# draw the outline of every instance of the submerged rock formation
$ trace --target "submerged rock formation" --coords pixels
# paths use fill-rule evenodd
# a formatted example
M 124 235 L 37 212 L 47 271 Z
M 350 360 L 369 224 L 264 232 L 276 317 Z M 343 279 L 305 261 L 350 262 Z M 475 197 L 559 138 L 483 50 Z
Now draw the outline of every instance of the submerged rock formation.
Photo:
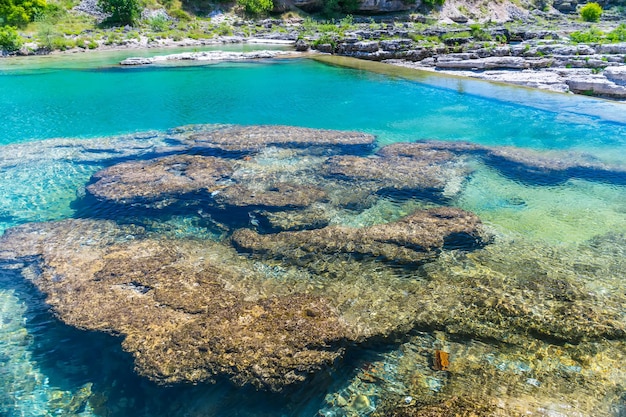
M 302 381 L 311 373 L 331 364 L 342 352 L 343 340 L 354 338 L 354 334 L 330 303 L 319 296 L 278 291 L 267 297 L 258 292 L 265 278 L 248 262 L 223 245 L 204 241 L 151 239 L 136 227 L 118 227 L 113 222 L 70 220 L 60 222 L 29 225 L 12 229 L 1 240 L 0 259 L 24 269 L 24 273 L 47 295 L 47 301 L 62 320 L 76 327 L 122 335 L 124 348 L 133 353 L 138 372 L 160 383 L 209 381 L 217 374 L 230 375 L 235 382 L 278 390 L 285 385 Z
M 212 381 L 217 375 L 227 375 L 235 382 L 278 391 L 288 385 L 301 382 L 313 373 L 331 365 L 342 354 L 347 344 L 409 331 L 417 315 L 419 281 L 404 279 L 391 269 L 382 268 L 375 263 L 325 258 L 322 250 L 309 260 L 314 268 L 297 268 L 291 262 L 265 263 L 248 259 L 224 244 L 193 239 L 173 239 L 153 236 L 138 226 L 119 226 L 109 221 L 68 220 L 59 222 L 31 224 L 10 229 L 0 240 L 0 260 L 4 267 L 17 268 L 46 295 L 46 301 L 63 321 L 78 328 L 101 331 L 123 336 L 122 347 L 133 354 L 138 372 L 160 383 Z M 410 218 L 392 225 L 395 232 L 385 233 L 382 227 L 373 227 L 361 234 L 356 230 L 352 235 L 355 245 L 365 245 L 367 233 L 374 242 L 373 247 L 391 258 L 393 248 L 403 257 L 402 244 L 421 244 L 426 248 L 443 245 L 444 235 L 453 231 L 473 233 L 478 228 L 478 219 L 465 212 L 456 220 L 455 213 L 439 210 L 416 220 Z M 376 239 L 391 239 L 392 244 L 376 243 Z M 428 232 L 429 227 L 445 229 L 448 233 L 440 231 Z M 451 223 L 460 222 L 456 229 Z
M 488 240 L 482 230 L 480 221 L 477 216 L 459 209 L 442 207 L 435 209 L 418 211 L 395 222 L 361 228 L 352 228 L 341 226 L 328 226 L 322 229 L 291 232 L 282 232 L 275 235 L 261 235 L 249 229 L 236 230 L 232 238 L 236 246 L 241 249 L 299 263 L 303 262 L 308 263 L 321 254 L 331 255 L 364 256 L 399 263 L 419 263 L 432 258 L 445 246 L 473 248 L 483 244 Z
M 281 182 L 268 184 L 262 189 L 250 188 L 243 185 L 234 185 L 226 188 L 214 194 L 214 199 L 217 204 L 222 205 L 242 207 L 283 208 L 302 208 L 307 207 L 316 202 L 326 199 L 327 195 L 323 188 L 311 185 L 295 184 Z
M 419 346 L 402 354 L 414 362 L 392 378 L 407 387 L 407 416 L 419 409 L 429 413 L 500 411 L 490 396 L 507 378 L 534 387 L 537 379 L 565 386 L 559 378 L 580 378 L 572 369 L 601 361 L 584 355 L 583 346 L 599 344 L 610 353 L 626 341 L 623 236 L 616 234 L 572 249 L 551 247 L 534 241 L 494 239 L 473 212 L 435 204 L 461 195 L 466 177 L 482 162 L 504 174 L 543 185 L 574 177 L 622 182 L 624 170 L 577 154 L 556 154 L 454 142 L 427 141 L 387 145 L 370 156 L 373 137 L 364 134 L 281 127 L 192 126 L 173 130 L 141 147 L 116 159 L 114 149 L 106 148 L 105 162 L 113 165 L 95 174 L 87 186 L 87 198 L 79 199 L 83 219 L 24 225 L 9 230 L 0 239 L 0 267 L 18 270 L 44 293 L 48 304 L 61 320 L 72 326 L 122 336 L 122 347 L 134 356 L 137 372 L 161 384 L 210 381 L 224 375 L 238 384 L 279 391 L 333 365 L 349 349 L 378 342 L 403 343 L 418 333 L 445 334 L 456 342 L 454 351 L 438 339 L 435 357 Z M 536 374 L 505 373 L 487 350 L 503 343 L 517 358 L 539 346 L 557 344 L 571 350 L 566 359 L 537 366 Z M 375 401 L 367 393 L 355 391 L 353 398 L 336 397 L 333 406 L 373 412 L 373 405 L 397 414 L 398 386 L 388 387 L 381 374 L 358 372 L 361 383 L 368 379 L 385 392 Z M 492 388 L 486 399 L 470 396 L 463 386 Z M 594 385 L 597 376 L 586 370 L 580 386 Z M 478 355 L 467 340 L 481 341 Z M 82 149 L 93 159 L 98 147 Z M 456 400 L 442 394 L 460 392 Z M 559 374 L 551 379 L 543 368 Z M 404 198 L 396 198 L 388 192 L 398 191 Z M 574 396 L 561 393 L 568 402 Z
M 369 158 L 353 156 L 339 156 L 331 158 L 325 163 L 324 172 L 326 176 L 334 176 L 368 186 L 375 192 L 396 191 L 413 191 L 432 194 L 434 198 L 441 198 L 449 184 L 460 181 L 468 174 L 468 169 L 461 164 L 457 156 L 449 152 L 432 151 L 413 157 L 401 157 L 385 155 L 381 158 Z
M 253 153 L 271 146 L 295 149 L 306 149 L 307 154 L 318 152 L 328 153 L 363 152 L 371 149 L 375 138 L 371 135 L 358 132 L 335 131 L 284 126 L 233 126 L 207 132 L 192 132 L 188 136 L 187 143 L 199 149 L 228 152 Z
M 137 205 L 156 207 L 163 207 L 170 204 L 188 194 L 204 192 L 209 193 L 219 190 L 224 187 L 218 183 L 232 175 L 234 167 L 232 162 L 219 158 L 194 155 L 175 155 L 144 161 L 131 161 L 112 166 L 96 173 L 93 177 L 94 183 L 87 186 L 87 191 L 100 200 L 106 200 L 120 204 Z
M 457 157 L 470 156 L 476 157 L 507 175 L 512 176 L 522 181 L 533 181 L 538 180 L 544 184 L 562 182 L 570 178 L 582 178 L 590 180 L 613 181 L 620 184 L 626 183 L 626 167 L 619 165 L 613 165 L 602 162 L 591 156 L 576 152 L 538 151 L 513 147 L 490 147 L 467 142 L 449 142 L 429 140 L 412 143 L 397 143 L 383 147 L 377 153 L 381 156 L 388 158 L 402 157 L 422 159 L 424 155 L 440 152 L 444 155 L 451 153 Z

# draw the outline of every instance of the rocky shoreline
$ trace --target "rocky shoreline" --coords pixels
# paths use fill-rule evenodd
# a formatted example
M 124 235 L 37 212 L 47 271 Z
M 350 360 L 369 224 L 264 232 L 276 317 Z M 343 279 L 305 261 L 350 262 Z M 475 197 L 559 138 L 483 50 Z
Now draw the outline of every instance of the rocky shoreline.
M 572 93 L 626 101 L 626 42 L 610 43 L 573 43 L 566 34 L 525 25 L 517 27 L 501 24 L 478 29 L 474 25 L 450 27 L 444 26 L 428 27 L 416 32 L 412 23 L 390 23 L 375 29 L 363 23 L 352 24 L 350 30 L 328 34 L 319 32 L 303 33 L 297 22 L 289 27 L 281 20 L 269 20 L 264 23 L 265 30 L 253 37 L 236 36 L 224 37 L 207 42 L 189 39 L 176 42 L 162 42 L 157 46 L 200 46 L 224 44 L 271 44 L 294 45 L 296 52 L 310 52 L 345 56 L 423 70 L 432 71 L 566 93 Z M 293 52 L 265 50 L 247 53 L 223 52 L 198 52 L 190 54 L 174 54 L 160 57 L 123 60 L 122 65 L 150 64 L 161 61 L 267 59 L 278 57 L 294 56 Z M 569 29 L 583 29 L 575 25 Z
M 177 61 L 222 61 L 281 58 L 299 56 L 301 52 L 312 52 L 339 55 L 380 62 L 405 67 L 505 83 L 565 93 L 572 93 L 617 100 L 626 100 L 626 42 L 611 44 L 583 44 L 573 45 L 562 41 L 532 39 L 514 44 L 486 45 L 482 43 L 463 47 L 460 52 L 449 52 L 449 48 L 442 48 L 434 46 L 422 46 L 408 39 L 375 39 L 386 37 L 380 34 L 364 34 L 372 40 L 362 40 L 364 33 L 349 34 L 333 43 L 321 44 L 313 40 L 295 40 L 282 39 L 282 44 L 293 44 L 297 52 L 264 50 L 251 52 L 233 52 L 213 51 L 163 55 L 147 58 L 134 57 L 123 60 L 120 65 L 144 65 Z M 224 40 L 230 43 L 273 43 L 270 39 L 234 39 Z

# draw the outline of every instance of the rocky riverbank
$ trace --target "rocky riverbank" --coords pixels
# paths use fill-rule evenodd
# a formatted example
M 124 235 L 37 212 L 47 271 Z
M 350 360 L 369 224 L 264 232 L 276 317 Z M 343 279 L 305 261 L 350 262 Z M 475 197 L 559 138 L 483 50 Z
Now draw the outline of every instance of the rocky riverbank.
M 380 30 L 359 29 L 345 32 L 341 37 L 330 37 L 307 40 L 301 39 L 296 42 L 296 49 L 301 50 L 314 49 L 321 52 L 383 62 L 396 65 L 508 83 L 561 92 L 568 92 L 621 100 L 626 99 L 626 42 L 607 43 L 606 39 L 598 37 L 595 42 L 575 42 L 581 35 L 594 33 L 594 28 L 583 29 L 577 24 L 572 23 L 559 31 L 538 29 L 521 23 L 516 27 L 509 24 L 491 25 L 471 25 L 451 27 L 427 27 L 420 31 L 413 31 L 410 23 L 388 25 Z M 606 33 L 626 35 L 626 29 L 623 25 L 613 29 L 607 29 Z

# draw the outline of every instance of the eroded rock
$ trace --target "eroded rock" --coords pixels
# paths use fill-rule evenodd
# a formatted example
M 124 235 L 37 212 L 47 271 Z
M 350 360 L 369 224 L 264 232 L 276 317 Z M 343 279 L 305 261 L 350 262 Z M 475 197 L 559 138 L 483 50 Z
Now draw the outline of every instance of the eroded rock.
M 325 191 L 320 187 L 309 185 L 278 182 L 279 183 L 268 184 L 261 189 L 251 188 L 241 184 L 231 186 L 226 188 L 222 191 L 215 193 L 214 199 L 217 204 L 241 207 L 274 208 L 302 208 L 307 207 L 316 202 L 326 199 L 327 195 Z
M 488 239 L 481 229 L 481 223 L 477 216 L 456 208 L 442 207 L 434 209 L 418 211 L 395 222 L 361 228 L 353 228 L 341 226 L 329 226 L 321 229 L 292 232 L 283 232 L 271 235 L 261 235 L 249 229 L 239 229 L 234 233 L 232 238 L 237 247 L 243 250 L 300 263 L 311 262 L 311 258 L 323 254 L 357 256 L 383 259 L 387 261 L 399 263 L 419 263 L 435 257 L 444 246 L 451 246 L 472 248 L 485 243 Z
M 342 178 L 372 187 L 373 191 L 405 191 L 410 190 L 424 192 L 432 194 L 434 198 L 442 198 L 448 184 L 459 182 L 467 175 L 468 170 L 453 153 L 433 150 L 409 157 L 384 154 L 379 158 L 372 157 L 368 158 L 353 156 L 339 156 L 331 158 L 325 163 L 323 168 L 325 176 Z
M 421 141 L 413 143 L 396 143 L 380 149 L 378 154 L 387 157 L 411 157 L 421 159 L 423 155 L 435 152 L 446 152 L 461 156 L 469 156 L 476 157 L 487 163 L 506 175 L 512 176 L 523 181 L 539 181 L 544 184 L 561 182 L 571 178 L 583 178 L 591 180 L 614 181 L 621 184 L 625 181 L 626 168 L 620 165 L 613 165 L 599 161 L 592 156 L 577 152 L 559 151 L 548 151 L 542 152 L 530 149 L 511 147 L 490 147 L 467 142 Z
M 177 201 L 186 194 L 205 192 L 210 193 L 224 188 L 219 183 L 233 174 L 233 162 L 218 158 L 184 154 L 159 158 L 146 161 L 131 161 L 112 166 L 96 173 L 93 177 L 94 183 L 87 186 L 87 191 L 100 200 L 105 200 L 121 204 L 137 205 L 152 207 L 164 207 Z

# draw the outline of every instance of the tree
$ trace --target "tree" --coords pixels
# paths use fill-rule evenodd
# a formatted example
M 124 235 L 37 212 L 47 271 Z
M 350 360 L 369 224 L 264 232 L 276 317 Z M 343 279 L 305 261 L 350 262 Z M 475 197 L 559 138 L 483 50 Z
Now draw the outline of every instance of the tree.
M 246 13 L 254 15 L 262 14 L 271 11 L 273 7 L 273 0 L 237 0 L 237 3 L 245 8 Z
M 46 0 L 0 0 L 0 26 L 5 25 L 20 27 L 24 27 L 38 15 L 43 13 L 46 7 Z
M 138 0 L 98 0 L 98 5 L 105 13 L 109 13 L 111 16 L 106 20 L 109 22 L 114 24 L 127 25 L 133 26 L 139 19 L 141 12 L 141 8 Z

